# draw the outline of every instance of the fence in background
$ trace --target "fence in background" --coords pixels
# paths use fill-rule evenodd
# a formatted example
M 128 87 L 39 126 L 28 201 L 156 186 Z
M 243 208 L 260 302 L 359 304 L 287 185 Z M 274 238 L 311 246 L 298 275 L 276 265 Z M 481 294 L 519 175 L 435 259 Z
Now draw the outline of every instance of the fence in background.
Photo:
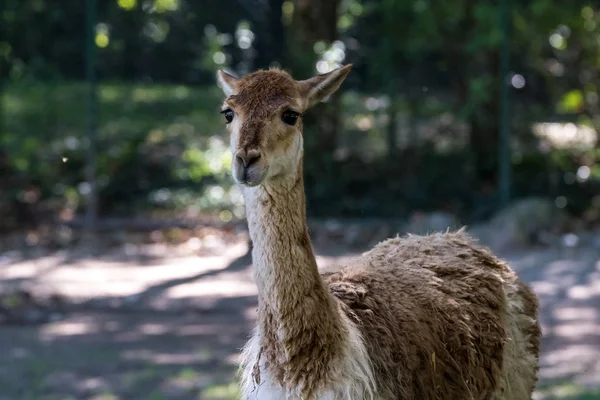
M 592 45 L 571 41 L 597 31 L 598 11 L 587 5 L 571 5 L 569 17 L 552 10 L 552 4 L 540 11 L 504 0 L 498 5 L 474 6 L 462 11 L 424 1 L 351 0 L 338 2 L 337 28 L 339 39 L 333 43 L 315 42 L 313 72 L 324 72 L 347 61 L 356 65 L 341 97 L 343 129 L 336 136 L 337 150 L 329 156 L 336 163 L 336 181 L 310 186 L 313 212 L 348 215 L 406 214 L 415 209 L 445 209 L 477 218 L 486 216 L 516 196 L 547 195 L 580 211 L 589 206 L 590 181 L 595 175 L 596 118 L 589 65 L 575 65 L 570 50 L 593 60 Z M 35 32 L 9 37 L 13 44 L 2 48 L 8 62 L 3 100 L 4 146 L 10 166 L 13 203 L 19 203 L 25 216 L 50 210 L 62 213 L 61 219 L 85 209 L 87 225 L 93 229 L 99 214 L 128 215 L 135 209 L 155 216 L 174 209 L 193 215 L 216 211 L 224 220 L 243 216 L 239 192 L 227 182 L 228 156 L 226 142 L 216 111 L 220 96 L 213 81 L 216 68 L 229 68 L 242 74 L 273 62 L 288 68 L 295 29 L 302 29 L 304 1 L 275 0 L 263 1 L 185 2 L 181 0 L 88 0 L 83 4 L 54 11 L 53 0 L 41 0 L 26 5 L 10 2 L 7 15 L 33 24 L 42 16 L 54 19 Z M 395 25 L 402 15 L 421 15 L 403 28 Z M 544 12 L 543 24 L 526 24 L 527 19 Z M 576 144 L 559 144 L 566 136 L 579 138 Z M 537 54 L 522 50 L 536 41 Z M 46 201 L 35 212 L 28 206 L 40 200 Z M 333 204 L 340 196 L 344 199 L 341 207 Z M 51 51 L 43 45 L 52 37 Z

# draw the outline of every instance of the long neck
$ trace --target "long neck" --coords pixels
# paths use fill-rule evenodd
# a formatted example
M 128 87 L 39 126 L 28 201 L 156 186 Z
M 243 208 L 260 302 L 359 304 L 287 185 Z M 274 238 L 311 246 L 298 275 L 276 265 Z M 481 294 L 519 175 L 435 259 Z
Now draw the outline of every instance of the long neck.
M 318 271 L 307 228 L 305 198 L 301 166 L 296 179 L 244 190 L 250 234 L 253 242 L 253 258 L 254 272 L 259 294 L 259 329 L 262 355 L 267 356 L 267 362 L 274 367 L 273 372 L 282 384 L 298 384 L 299 380 L 307 381 L 306 371 L 317 366 L 311 374 L 322 376 L 323 369 L 339 353 L 345 331 L 335 301 L 323 284 Z

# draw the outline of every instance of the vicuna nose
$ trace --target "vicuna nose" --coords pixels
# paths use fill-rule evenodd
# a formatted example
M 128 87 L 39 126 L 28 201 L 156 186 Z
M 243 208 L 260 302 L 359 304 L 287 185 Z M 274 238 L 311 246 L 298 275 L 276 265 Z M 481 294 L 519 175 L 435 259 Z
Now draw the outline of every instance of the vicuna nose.
M 239 150 L 236 154 L 236 158 L 238 162 L 242 164 L 244 168 L 248 168 L 260 159 L 260 153 L 256 150 L 248 150 L 250 151 Z

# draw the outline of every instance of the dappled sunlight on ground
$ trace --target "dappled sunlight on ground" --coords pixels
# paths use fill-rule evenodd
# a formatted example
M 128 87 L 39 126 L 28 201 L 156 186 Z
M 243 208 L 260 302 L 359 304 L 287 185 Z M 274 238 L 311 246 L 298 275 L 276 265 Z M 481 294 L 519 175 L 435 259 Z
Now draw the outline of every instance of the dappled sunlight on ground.
M 80 322 L 65 321 L 48 325 L 40 330 L 40 339 L 47 342 L 51 341 L 58 337 L 65 336 L 82 335 L 93 332 L 94 330 L 92 325 L 88 323 Z
M 543 334 L 540 374 L 541 379 L 536 399 L 553 398 L 576 398 L 577 393 L 600 389 L 600 252 L 595 249 L 585 249 L 573 250 L 541 249 L 521 255 L 509 257 L 522 278 L 529 283 L 538 296 L 541 307 L 541 322 Z
M 18 286 L 49 288 L 77 301 L 78 306 L 64 314 L 61 319 L 44 325 L 20 326 L 0 326 L 0 354 L 6 354 L 7 362 L 0 365 L 0 400 L 33 398 L 40 399 L 74 398 L 79 399 L 234 399 L 235 395 L 234 375 L 239 358 L 239 350 L 248 337 L 256 317 L 256 290 L 245 241 L 232 245 L 219 255 L 203 256 L 168 257 L 145 264 L 124 259 L 120 264 L 116 259 L 91 258 L 71 260 L 63 253 L 27 261 L 18 261 L 3 266 L 0 272 L 0 290 Z M 544 333 L 539 384 L 535 399 L 566 398 L 590 388 L 600 388 L 600 255 L 596 249 L 578 250 L 539 249 L 502 254 L 538 294 L 541 305 L 541 322 Z M 347 262 L 357 254 L 357 250 L 322 248 L 316 245 L 318 265 L 324 270 Z
M 218 270 L 246 252 L 247 247 L 241 243 L 227 249 L 225 253 L 217 256 L 201 257 L 192 256 L 182 257 L 165 257 L 159 263 L 143 264 L 129 263 L 127 259 L 121 261 L 98 259 L 84 259 L 69 261 L 65 255 L 52 255 L 38 259 L 18 261 L 2 267 L 0 271 L 0 290 L 25 283 L 30 287 L 38 288 L 43 291 L 57 290 L 71 297 L 80 298 L 86 298 L 104 296 L 127 296 L 136 294 L 153 285 L 163 283 L 170 280 L 187 278 L 191 275 L 211 273 Z M 195 296 L 204 291 L 194 291 Z
M 256 286 L 250 276 L 249 276 L 247 281 L 240 281 L 238 277 L 233 276 L 228 279 L 224 278 L 214 278 L 214 281 L 210 282 L 201 282 L 172 288 L 166 291 L 165 295 L 173 298 L 177 298 L 197 296 L 200 292 L 204 296 L 218 296 L 255 295 L 256 293 Z

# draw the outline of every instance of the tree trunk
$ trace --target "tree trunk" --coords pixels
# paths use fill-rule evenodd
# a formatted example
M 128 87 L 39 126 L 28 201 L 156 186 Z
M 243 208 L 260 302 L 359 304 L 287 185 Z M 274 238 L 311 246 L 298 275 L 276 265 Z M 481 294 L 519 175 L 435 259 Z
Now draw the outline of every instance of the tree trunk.
M 338 39 L 337 21 L 341 0 L 295 0 L 292 21 L 288 28 L 288 50 L 286 66 L 297 79 L 307 79 L 315 74 L 315 67 L 318 57 L 314 50 L 315 43 L 321 41 L 329 45 Z M 325 200 L 331 192 L 331 188 L 333 161 L 333 154 L 337 146 L 337 136 L 341 128 L 342 122 L 340 116 L 341 107 L 339 94 L 333 94 L 328 102 L 318 105 L 304 116 L 305 164 L 306 191 L 309 196 Z
M 472 114 L 470 120 L 471 129 L 469 138 L 472 152 L 473 152 L 474 170 L 476 180 L 481 190 L 486 193 L 490 190 L 495 190 L 498 184 L 499 153 L 500 125 L 498 116 L 500 115 L 499 92 L 499 85 L 495 83 L 490 88 L 491 92 L 488 101 L 480 105 L 478 112 Z M 491 76 L 497 81 L 500 75 L 499 64 L 499 56 L 498 52 L 493 52 L 486 57 L 486 64 L 484 68 L 489 71 Z
M 388 115 L 389 117 L 389 122 L 387 128 L 387 142 L 388 158 L 390 162 L 394 161 L 398 151 L 397 135 L 398 125 L 398 120 L 397 101 L 395 97 L 390 97 L 390 103 Z M 413 118 L 413 116 L 409 114 L 409 118 Z
M 314 51 L 314 43 L 322 41 L 329 45 L 338 38 L 337 22 L 340 3 L 340 0 L 295 0 L 292 21 L 289 27 L 289 38 L 287 59 L 288 63 L 288 68 L 299 78 L 307 78 L 314 73 L 317 56 Z
M 466 121 L 470 127 L 469 140 L 469 150 L 472 169 L 471 177 L 477 191 L 481 194 L 485 194 L 496 187 L 498 182 L 498 151 L 500 126 L 498 116 L 500 112 L 499 105 L 499 84 L 493 84 L 489 87 L 491 91 L 487 101 L 477 104 L 476 111 L 470 111 Z M 452 84 L 460 109 L 470 102 L 470 81 L 485 72 L 496 80 L 500 73 L 499 49 L 477 56 L 467 53 L 462 44 L 468 42 L 476 24 L 475 17 L 475 1 L 468 1 L 465 6 L 466 7 L 458 36 L 446 32 L 447 42 L 443 45 L 445 57 L 454 80 Z
M 314 50 L 315 43 L 321 41 L 329 45 L 335 41 L 338 37 L 337 23 L 340 0 L 295 0 L 294 5 L 294 11 L 289 33 L 290 42 L 288 46 L 288 67 L 297 79 L 306 79 L 315 74 L 315 67 L 318 57 Z M 330 155 L 335 149 L 337 142 L 337 132 L 340 124 L 339 117 L 340 105 L 338 96 L 334 94 L 327 103 L 318 106 L 307 114 L 304 123 L 305 130 L 308 134 L 306 138 L 307 156 L 321 152 Z
M 286 36 L 285 29 L 282 18 L 282 10 L 283 0 L 268 0 L 267 8 L 264 16 L 261 21 L 261 26 L 257 27 L 259 31 L 259 35 L 257 36 L 256 49 L 258 56 L 256 59 L 256 67 L 265 69 L 276 63 L 281 65 L 283 62 Z

